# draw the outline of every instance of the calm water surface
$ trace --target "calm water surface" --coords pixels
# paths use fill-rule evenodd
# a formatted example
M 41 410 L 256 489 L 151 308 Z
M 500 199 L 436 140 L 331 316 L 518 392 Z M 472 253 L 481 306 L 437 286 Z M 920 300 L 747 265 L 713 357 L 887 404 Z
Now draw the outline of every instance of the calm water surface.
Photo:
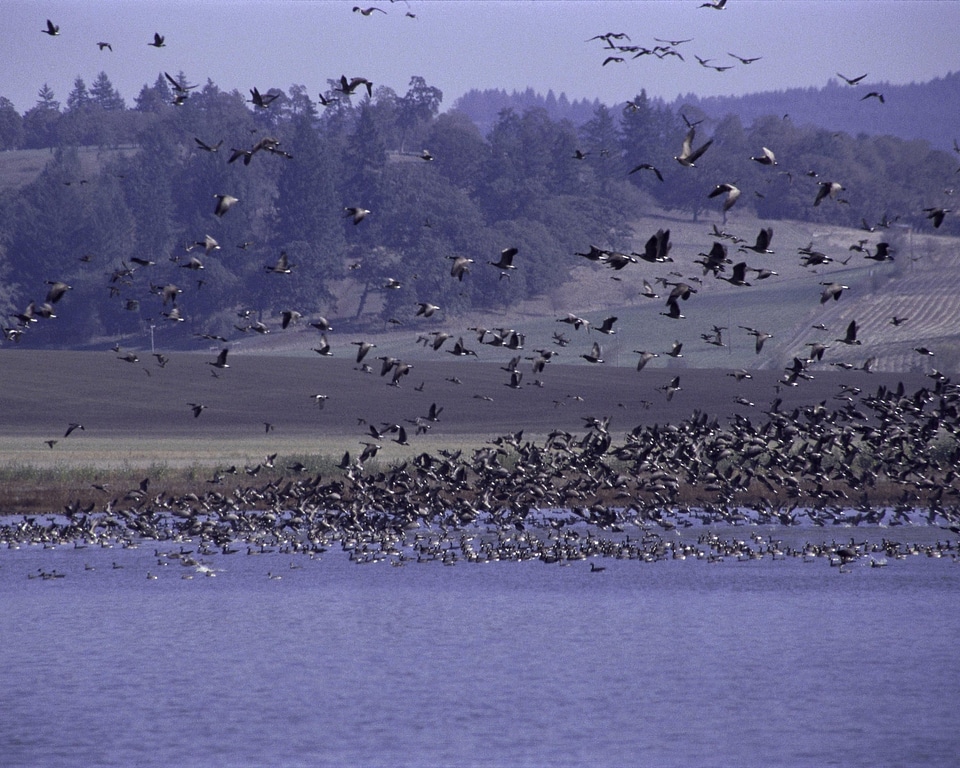
M 587 561 L 564 567 L 539 563 L 355 565 L 333 550 L 318 560 L 276 554 L 205 557 L 218 572 L 213 579 L 177 563 L 158 567 L 152 544 L 135 549 L 0 550 L 0 766 L 580 766 L 635 765 L 663 766 L 956 766 L 960 752 L 960 667 L 958 663 L 960 563 L 916 556 L 875 569 L 858 562 L 847 575 L 821 561 L 672 561 L 653 564 L 605 559 L 603 573 L 591 573 Z M 39 569 L 67 574 L 63 579 L 27 579 Z

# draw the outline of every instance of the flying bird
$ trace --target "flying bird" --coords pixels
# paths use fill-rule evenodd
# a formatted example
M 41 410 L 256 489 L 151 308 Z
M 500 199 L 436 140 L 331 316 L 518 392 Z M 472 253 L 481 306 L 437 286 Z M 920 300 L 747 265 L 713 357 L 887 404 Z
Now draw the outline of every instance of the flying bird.
M 946 214 L 950 212 L 950 209 L 946 209 L 935 207 L 923 208 L 923 211 L 927 214 L 927 218 L 932 221 L 934 228 L 939 228 L 943 222 Z
M 773 231 L 772 227 L 768 227 L 760 230 L 758 234 L 754 245 L 739 246 L 739 250 L 750 250 L 762 254 L 770 254 L 775 253 L 769 249 L 770 241 L 772 241 Z
M 813 205 L 816 207 L 828 196 L 835 199 L 837 194 L 845 189 L 839 182 L 827 181 L 819 182 L 819 188 Z
M 269 92 L 265 94 L 261 94 L 258 89 L 255 87 L 250 89 L 251 97 L 248 101 L 257 107 L 265 110 L 274 100 L 280 96 L 280 92 Z
M 836 339 L 836 341 L 849 345 L 859 345 L 863 342 L 857 339 L 858 326 L 855 320 L 851 320 L 846 330 L 845 337 Z
M 502 270 L 511 270 L 516 268 L 512 262 L 519 249 L 515 247 L 511 247 L 501 250 L 500 257 L 497 262 L 487 262 L 491 265 Z
M 165 47 L 165 37 L 155 32 L 154 37 L 152 42 L 148 43 L 148 45 L 158 48 Z
M 465 273 L 469 272 L 469 265 L 473 263 L 475 260 L 460 256 L 452 256 L 448 258 L 453 260 L 450 275 L 461 281 Z
M 220 369 L 225 369 L 230 367 L 226 361 L 229 349 L 224 347 L 219 353 L 215 361 L 209 362 L 207 364 Z
M 680 155 L 674 157 L 677 162 L 686 167 L 694 167 L 695 163 L 713 143 L 713 139 L 709 140 L 695 150 L 691 149 L 695 135 L 695 127 L 691 127 L 688 131 L 684 139 Z
M 763 165 L 777 165 L 777 161 L 773 151 L 766 147 L 762 147 L 762 154 L 758 156 L 752 156 L 750 159 Z
M 58 36 L 60 33 L 60 29 L 59 25 L 55 25 L 50 19 L 46 19 L 46 28 L 40 31 L 50 36 Z
M 602 349 L 598 342 L 594 342 L 591 351 L 580 356 L 588 362 L 593 363 L 603 363 L 604 361 L 602 357 Z
M 836 74 L 848 84 L 852 86 L 857 84 L 868 76 L 868 73 L 855 77 L 849 78 L 838 72 Z
M 289 264 L 287 255 L 285 251 L 281 251 L 281 252 L 276 263 L 272 265 L 268 264 L 264 268 L 266 272 L 276 274 L 291 274 L 292 268 L 294 265 Z
M 628 172 L 629 175 L 642 170 L 647 170 L 651 171 L 655 174 L 659 181 L 663 182 L 664 180 L 661 172 L 656 167 L 649 163 L 641 163 Z
M 729 183 L 723 183 L 717 185 L 708 195 L 709 199 L 725 194 L 725 196 L 722 207 L 723 218 L 723 222 L 726 223 L 726 213 L 735 205 L 741 194 L 741 190 L 734 185 Z
M 216 194 L 217 202 L 214 212 L 216 216 L 221 217 L 236 203 L 239 202 L 239 198 L 234 197 L 228 194 Z
M 352 224 L 357 225 L 372 211 L 361 207 L 345 207 L 345 217 L 352 217 Z

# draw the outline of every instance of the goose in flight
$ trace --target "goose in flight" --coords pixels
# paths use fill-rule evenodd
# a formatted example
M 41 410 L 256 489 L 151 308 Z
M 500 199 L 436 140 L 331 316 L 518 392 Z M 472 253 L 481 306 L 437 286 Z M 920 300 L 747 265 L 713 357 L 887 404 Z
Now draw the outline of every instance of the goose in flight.
M 455 277 L 461 282 L 465 273 L 469 272 L 469 265 L 475 262 L 474 260 L 463 256 L 452 256 L 447 258 L 454 260 L 450 272 L 451 276 Z
M 868 76 L 868 73 L 858 76 L 851 78 L 849 78 L 838 72 L 836 74 L 848 84 L 852 86 L 857 84 Z
M 627 174 L 630 175 L 642 170 L 648 170 L 653 172 L 660 182 L 664 181 L 661 171 L 651 164 L 644 162 L 636 166 Z
M 190 407 L 193 414 L 194 418 L 198 418 L 203 411 L 208 407 L 205 404 L 189 403 L 189 407 Z
M 207 364 L 219 369 L 225 369 L 230 367 L 226 361 L 229 350 L 228 348 L 223 348 L 219 353 L 215 361 L 209 362 Z
M 668 255 L 673 245 L 670 242 L 670 229 L 661 229 L 646 241 L 645 246 L 644 253 L 633 254 L 646 261 L 653 263 L 658 263 L 671 262 L 674 260 Z
M 58 36 L 60 33 L 60 29 L 59 25 L 55 25 L 50 19 L 46 19 L 46 28 L 40 31 L 50 36 Z
M 491 265 L 502 270 L 511 270 L 516 268 L 512 262 L 519 249 L 515 247 L 508 247 L 500 251 L 500 259 L 496 262 L 487 262 Z
M 757 156 L 752 156 L 750 159 L 762 165 L 769 165 L 767 166 L 777 165 L 777 161 L 773 151 L 766 147 L 762 147 L 762 154 Z
M 929 207 L 922 210 L 927 214 L 927 218 L 932 221 L 934 228 L 939 228 L 943 222 L 946 214 L 950 212 L 950 209 L 945 209 L 937 207 Z
M 754 245 L 740 246 L 738 250 L 750 250 L 762 254 L 770 254 L 774 253 L 769 247 L 773 234 L 773 230 L 770 226 L 759 231 Z
M 365 86 L 368 92 L 368 96 L 372 96 L 372 89 L 373 83 L 364 77 L 355 77 L 348 81 L 343 74 L 340 80 L 340 87 L 334 89 L 347 95 L 353 94 L 355 89 L 361 85 Z
M 358 349 L 356 357 L 356 361 L 359 365 L 372 348 L 376 347 L 376 344 L 364 341 L 355 341 L 351 344 L 358 346 Z
M 158 48 L 165 47 L 165 37 L 155 32 L 152 42 L 148 43 L 148 45 Z
M 820 204 L 822 200 L 829 196 L 830 198 L 835 199 L 837 194 L 845 189 L 839 182 L 831 181 L 821 181 L 819 184 L 819 188 L 813 205 L 816 207 Z
M 294 265 L 289 264 L 287 255 L 285 251 L 281 251 L 280 255 L 276 263 L 272 265 L 265 265 L 264 270 L 269 273 L 280 274 L 291 274 L 292 268 Z
M 353 13 L 358 13 L 365 17 L 371 16 L 375 11 L 381 13 L 386 14 L 386 11 L 378 7 L 373 6 L 366 8 L 362 8 L 358 6 L 354 6 L 352 9 Z
M 312 350 L 322 356 L 332 356 L 333 354 L 325 333 L 321 333 L 321 337 L 320 346 Z
M 746 331 L 751 335 L 755 337 L 755 349 L 756 355 L 760 353 L 764 343 L 768 338 L 772 338 L 772 334 L 745 326 L 738 326 L 742 329 Z
M 352 223 L 357 226 L 365 217 L 371 213 L 370 210 L 360 207 L 345 207 L 345 217 L 352 217 Z
M 608 316 L 599 326 L 595 326 L 595 330 L 603 334 L 612 335 L 617 332 L 613 329 L 613 324 L 619 319 L 615 316 Z
M 261 94 L 258 89 L 255 87 L 250 89 L 251 97 L 248 102 L 253 104 L 260 109 L 266 109 L 274 100 L 280 96 L 280 92 L 269 92 L 265 94 Z
M 694 151 L 692 146 L 695 135 L 695 127 L 691 127 L 685 136 L 680 154 L 673 158 L 684 167 L 695 167 L 695 163 L 713 143 L 713 139 L 709 140 Z
M 580 356 L 588 362 L 596 364 L 604 362 L 602 355 L 602 348 L 598 342 L 594 342 L 591 351 Z
M 590 322 L 587 320 L 571 313 L 568 313 L 566 317 L 557 319 L 557 322 L 563 322 L 574 326 L 575 330 L 578 330 L 582 327 L 586 327 L 588 331 L 590 327 Z
M 674 394 L 681 389 L 679 376 L 675 376 L 669 383 L 657 388 L 660 390 L 665 392 L 667 401 L 671 401 Z
M 194 141 L 196 142 L 200 149 L 209 152 L 214 153 L 219 150 L 223 143 L 223 138 L 218 143 L 214 144 L 208 144 L 196 137 L 194 137 Z
M 723 223 L 726 224 L 726 213 L 735 205 L 741 194 L 741 190 L 731 183 L 723 183 L 717 185 L 708 195 L 709 198 L 713 198 L 723 194 L 726 194 L 722 205 Z
M 214 196 L 217 200 L 214 212 L 216 216 L 221 217 L 227 213 L 233 205 L 239 202 L 239 198 L 237 198 L 228 194 L 215 194 Z
M 821 304 L 825 303 L 831 299 L 838 301 L 843 291 L 844 290 L 849 289 L 849 286 L 834 282 L 821 282 L 820 284 L 825 286 L 821 294 L 820 299 Z
M 742 261 L 734 265 L 731 276 L 729 277 L 718 277 L 718 279 L 724 280 L 735 286 L 750 286 L 751 284 L 745 280 L 745 275 L 747 267 L 747 263 Z
M 61 281 L 47 281 L 49 286 L 50 284 L 45 301 L 50 304 L 56 303 L 64 296 L 67 291 L 72 289 L 72 286 Z
M 839 338 L 835 341 L 849 345 L 859 345 L 863 342 L 857 339 L 858 326 L 855 320 L 851 320 L 847 327 L 844 338 Z
M 643 369 L 650 360 L 659 356 L 657 353 L 639 350 L 634 350 L 634 352 L 640 355 L 636 369 L 638 372 L 643 370 Z

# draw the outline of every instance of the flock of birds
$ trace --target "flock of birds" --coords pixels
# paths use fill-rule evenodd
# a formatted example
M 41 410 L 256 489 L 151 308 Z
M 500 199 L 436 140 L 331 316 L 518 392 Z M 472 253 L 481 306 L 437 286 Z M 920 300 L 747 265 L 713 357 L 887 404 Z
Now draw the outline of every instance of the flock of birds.
M 175 495 L 152 490 L 149 478 L 105 503 L 71 503 L 59 515 L 12 518 L 0 525 L 0 541 L 13 548 L 23 545 L 113 546 L 146 540 L 181 545 L 192 542 L 207 556 L 272 551 L 317 555 L 338 544 L 357 562 L 470 561 L 537 559 L 558 565 L 600 556 L 651 561 L 689 556 L 693 559 L 825 557 L 840 566 L 882 552 L 895 559 L 910 554 L 956 557 L 956 542 L 920 546 L 887 539 L 879 548 L 809 543 L 788 550 L 773 541 L 746 543 L 737 527 L 767 524 L 799 529 L 869 526 L 895 528 L 923 522 L 960 535 L 957 470 L 960 453 L 960 387 L 942 378 L 913 392 L 881 386 L 869 396 L 847 385 L 838 390 L 834 409 L 822 404 L 784 411 L 776 401 L 755 420 L 739 415 L 727 426 L 699 411 L 677 424 L 639 426 L 616 440 L 607 417 L 585 419 L 582 435 L 555 430 L 541 440 L 524 439 L 523 431 L 503 435 L 472 451 L 421 452 L 403 462 L 372 472 L 346 454 L 337 479 L 310 476 L 302 465 L 289 465 L 274 479 L 260 485 L 226 488 L 222 475 L 213 477 L 206 492 Z M 688 531 L 699 536 L 696 545 L 682 545 L 672 535 Z M 730 539 L 717 534 L 723 528 L 733 532 Z
M 911 393 L 881 386 L 873 396 L 845 386 L 835 397 L 843 404 L 830 409 L 823 403 L 785 413 L 776 399 L 757 421 L 738 415 L 725 427 L 702 411 L 673 426 L 638 426 L 618 442 L 609 429 L 609 417 L 585 419 L 585 435 L 552 430 L 543 442 L 523 439 L 523 431 L 503 436 L 467 455 L 459 451 L 422 452 L 390 468 L 366 469 L 388 432 L 399 445 L 410 445 L 405 427 L 372 428 L 358 457 L 343 455 L 340 479 L 300 478 L 305 467 L 292 465 L 265 485 L 222 490 L 224 476 L 215 476 L 208 491 L 177 496 L 149 492 L 149 481 L 104 504 L 74 502 L 61 520 L 28 518 L 0 526 L 0 540 L 8 542 L 90 542 L 144 538 L 166 541 L 197 540 L 211 552 L 231 553 L 239 542 L 315 553 L 337 540 L 359 561 L 538 559 L 561 563 L 596 555 L 650 559 L 679 556 L 662 534 L 696 524 L 778 523 L 784 525 L 903 525 L 922 506 L 929 521 L 958 532 L 956 465 L 960 455 L 960 389 L 935 370 L 932 385 Z M 666 297 L 661 315 L 676 322 L 709 275 L 741 289 L 778 274 L 767 266 L 752 266 L 746 259 L 772 254 L 773 228 L 762 228 L 752 243 L 725 230 L 727 215 L 743 194 L 733 181 L 715 185 L 706 196 L 720 199 L 724 228 L 713 225 L 711 248 L 692 261 L 703 273 L 690 279 L 680 272 L 656 278 Z M 662 228 L 647 240 L 643 251 L 626 253 L 594 245 L 576 255 L 620 275 L 633 264 L 672 264 L 670 231 Z M 503 349 L 513 357 L 504 367 L 510 389 L 525 386 L 520 366 L 527 335 L 518 329 L 474 327 L 477 344 Z M 603 65 L 645 56 L 685 60 L 679 48 L 691 40 L 658 40 L 649 48 L 633 45 L 625 33 L 595 35 L 611 50 Z M 3 334 L 15 342 L 35 323 L 52 318 L 71 286 L 52 279 L 43 303 L 30 302 Z M 794 357 L 777 386 L 796 386 L 813 377 L 809 366 L 823 360 L 830 344 L 819 340 Z M 478 357 L 463 335 L 435 329 L 418 337 L 423 346 L 461 358 Z M 697 143 L 697 124 L 689 123 L 674 160 L 691 174 L 714 142 Z M 543 387 L 546 367 L 572 339 L 560 331 L 532 356 L 533 385 Z M 811 206 L 843 203 L 844 182 L 811 172 Z M 689 552 L 697 557 L 777 555 L 772 546 L 743 549 L 706 536 L 707 547 Z M 166 321 L 183 323 L 182 289 L 172 282 L 149 286 L 162 302 Z M 177 267 L 197 271 L 220 244 L 208 233 L 186 247 L 189 257 L 176 256 Z M 110 275 L 111 294 L 133 284 L 134 273 L 155 266 L 149 259 L 132 258 Z M 268 136 L 249 148 L 233 149 L 228 161 L 248 164 L 259 151 L 296 161 Z M 606 337 L 617 333 L 615 315 L 595 324 L 571 312 L 556 322 Z M 414 366 L 408 361 L 384 354 L 379 373 L 399 388 Z M 895 252 L 885 239 L 871 244 L 868 237 L 849 248 L 876 262 L 892 261 Z M 507 278 L 523 264 L 518 247 L 506 247 L 488 265 Z M 309 321 L 319 334 L 315 352 L 322 357 L 335 354 L 330 321 L 320 316 Z M 451 255 L 450 280 L 469 281 L 474 259 Z M 799 252 L 804 267 L 821 267 L 834 259 L 810 245 Z M 354 339 L 356 368 L 372 374 L 367 357 L 377 344 Z M 659 355 L 681 357 L 682 344 L 667 351 L 636 350 L 638 372 Z M 214 221 L 227 215 L 241 200 L 225 192 L 215 196 Z M 263 270 L 282 279 L 296 269 L 283 252 Z M 367 78 L 342 76 L 338 90 L 345 96 L 373 85 Z M 819 302 L 839 301 L 849 286 L 824 280 Z M 252 88 L 250 102 L 256 109 L 269 110 L 278 93 Z M 862 344 L 855 318 L 834 342 L 849 347 Z M 855 546 L 823 552 L 843 565 L 863 554 Z M 762 146 L 752 160 L 771 169 L 780 166 L 775 150 Z M 351 204 L 342 215 L 357 226 L 376 212 Z M 594 366 L 605 362 L 599 339 L 578 357 Z M 224 346 L 210 364 L 213 376 L 225 375 L 230 347 Z M 757 355 L 771 334 L 762 329 L 740 326 L 754 340 Z M 432 318 L 442 307 L 426 300 L 418 304 L 414 318 Z M 303 319 L 302 312 L 290 308 L 280 313 L 281 331 Z M 714 325 L 703 341 L 724 347 L 726 327 Z M 443 407 L 434 403 L 417 432 L 438 424 Z M 180 105 L 193 87 L 168 76 Z M 649 171 L 662 183 L 664 174 L 646 158 L 629 172 Z M 681 390 L 680 375 L 661 388 L 667 401 Z M 236 331 L 266 333 L 275 329 L 253 320 Z M 949 209 L 927 208 L 933 227 L 939 227 Z M 197 150 L 216 154 L 222 145 L 195 138 Z M 116 349 L 119 360 L 140 363 L 137 352 Z M 631 524 L 644 531 L 639 542 L 622 535 Z M 191 416 L 199 419 L 208 406 L 189 401 Z M 696 57 L 700 65 L 720 72 L 730 67 Z M 641 297 L 662 298 L 645 279 Z M 382 290 L 398 289 L 402 280 L 388 278 Z M 352 10 L 366 17 L 382 9 L 356 7 Z M 166 38 L 158 33 L 149 45 L 162 49 Z M 48 20 L 45 34 L 57 36 L 60 28 Z M 743 66 L 759 60 L 729 54 Z M 739 381 L 752 375 L 740 369 L 730 374 Z M 86 428 L 72 422 L 63 437 Z M 226 344 L 226 337 L 203 335 L 206 340 Z M 703 5 L 722 11 L 726 0 Z M 338 97 L 321 93 L 321 105 Z M 320 409 L 329 396 L 315 394 Z M 853 86 L 865 77 L 843 78 Z

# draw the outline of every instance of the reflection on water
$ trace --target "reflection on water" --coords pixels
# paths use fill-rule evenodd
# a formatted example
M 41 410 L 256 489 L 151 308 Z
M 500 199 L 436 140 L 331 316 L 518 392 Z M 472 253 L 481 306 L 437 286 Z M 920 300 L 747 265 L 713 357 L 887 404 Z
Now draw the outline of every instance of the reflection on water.
M 603 558 L 604 572 L 591 574 L 589 561 L 566 566 L 521 562 L 357 566 L 332 549 L 317 559 L 279 554 L 215 556 L 201 559 L 215 576 L 155 555 L 151 545 L 129 550 L 24 547 L 0 552 L 0 665 L 4 691 L 0 720 L 0 760 L 5 766 L 182 765 L 226 766 L 377 765 L 479 766 L 688 765 L 955 765 L 960 739 L 955 725 L 960 677 L 955 652 L 960 565 L 947 558 L 913 556 L 875 569 L 862 559 L 843 574 L 824 559 L 635 562 Z M 26 578 L 56 569 L 64 579 Z

